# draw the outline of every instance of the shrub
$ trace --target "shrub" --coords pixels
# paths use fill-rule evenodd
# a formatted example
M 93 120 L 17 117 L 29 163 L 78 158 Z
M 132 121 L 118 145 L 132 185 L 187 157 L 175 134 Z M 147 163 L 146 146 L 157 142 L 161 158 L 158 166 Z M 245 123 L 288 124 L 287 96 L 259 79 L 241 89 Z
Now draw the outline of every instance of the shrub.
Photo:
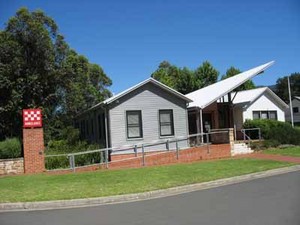
M 100 148 L 100 146 L 96 144 L 87 144 L 87 142 L 83 141 L 78 141 L 73 145 L 68 144 L 68 140 L 57 140 L 55 141 L 49 141 L 46 151 L 45 150 L 46 155 L 53 155 L 66 154 L 86 151 L 98 149 Z M 102 155 L 98 152 L 94 153 L 92 153 L 80 155 L 76 155 L 75 158 L 75 165 L 78 166 L 90 165 L 91 164 L 100 163 L 102 159 Z M 46 169 L 51 169 L 68 168 L 70 167 L 69 160 L 68 156 L 60 156 L 56 157 L 46 157 Z
M 10 138 L 5 140 L 1 142 L 0 143 L 0 159 L 6 159 L 13 158 L 17 158 L 22 156 L 21 144 L 18 138 Z
M 294 128 L 288 123 L 273 120 L 261 119 L 258 119 L 254 120 L 246 120 L 243 126 L 244 126 L 245 129 L 250 128 L 260 128 L 261 130 L 261 134 L 264 139 L 270 141 L 265 143 L 267 147 L 268 146 L 271 147 L 275 147 L 281 144 L 289 144 L 300 145 L 300 130 Z

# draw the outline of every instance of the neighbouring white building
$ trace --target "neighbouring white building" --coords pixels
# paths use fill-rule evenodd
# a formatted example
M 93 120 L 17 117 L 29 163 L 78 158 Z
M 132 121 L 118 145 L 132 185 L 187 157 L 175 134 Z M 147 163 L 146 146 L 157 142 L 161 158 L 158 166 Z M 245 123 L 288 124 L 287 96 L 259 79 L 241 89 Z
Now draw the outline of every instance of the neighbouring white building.
M 262 87 L 254 89 L 251 90 L 241 91 L 232 94 L 233 109 L 234 119 L 234 123 L 238 131 L 242 128 L 243 123 L 248 119 L 270 119 L 285 122 L 285 112 L 288 107 L 288 105 L 279 97 L 271 90 L 267 87 Z

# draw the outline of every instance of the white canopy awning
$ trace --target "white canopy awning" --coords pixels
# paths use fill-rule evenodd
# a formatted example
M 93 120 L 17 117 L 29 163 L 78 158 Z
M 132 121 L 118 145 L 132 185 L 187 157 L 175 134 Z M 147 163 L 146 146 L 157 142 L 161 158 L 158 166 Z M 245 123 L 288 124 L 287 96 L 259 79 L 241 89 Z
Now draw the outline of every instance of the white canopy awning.
M 223 96 L 227 94 L 247 81 L 251 79 L 255 76 L 262 72 L 269 67 L 274 64 L 274 61 L 272 61 L 267 63 L 249 70 L 234 76 L 218 82 L 203 88 L 190 93 L 186 95 L 186 97 L 194 101 L 190 103 L 189 102 L 189 107 L 198 107 L 202 109 L 206 107 L 216 101 Z

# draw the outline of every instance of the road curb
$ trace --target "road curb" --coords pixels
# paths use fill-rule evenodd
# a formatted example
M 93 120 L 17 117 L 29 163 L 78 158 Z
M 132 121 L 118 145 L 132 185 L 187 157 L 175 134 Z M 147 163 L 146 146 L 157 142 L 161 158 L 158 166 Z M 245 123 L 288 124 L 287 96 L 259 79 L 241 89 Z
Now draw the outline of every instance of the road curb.
M 106 197 L 90 198 L 83 199 L 63 200 L 52 201 L 32 202 L 8 203 L 0 203 L 0 212 L 20 211 L 61 209 L 65 208 L 88 207 L 109 204 L 117 203 L 121 203 L 151 199 L 171 196 L 184 193 L 213 188 L 229 185 L 252 180 L 262 178 L 283 174 L 291 172 L 300 171 L 300 165 L 296 165 L 294 166 L 281 168 L 260 172 L 228 178 L 227 178 L 206 182 L 182 186 L 176 187 L 160 190 L 151 191 L 142 193 L 130 194 L 115 196 Z

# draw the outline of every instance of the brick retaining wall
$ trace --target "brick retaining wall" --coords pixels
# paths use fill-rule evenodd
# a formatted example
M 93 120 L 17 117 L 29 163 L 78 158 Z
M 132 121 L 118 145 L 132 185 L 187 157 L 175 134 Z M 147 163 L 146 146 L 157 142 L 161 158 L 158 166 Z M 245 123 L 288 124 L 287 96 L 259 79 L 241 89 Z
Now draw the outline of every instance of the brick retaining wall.
M 158 152 L 148 153 L 145 157 L 145 166 L 149 166 L 169 164 L 177 163 L 192 162 L 202 160 L 226 158 L 231 156 L 231 148 L 230 144 L 218 144 L 216 145 L 202 146 L 190 148 L 188 149 L 179 151 L 179 156 L 177 161 L 176 151 L 162 152 Z M 123 155 L 112 155 L 112 160 L 109 165 L 109 168 L 135 168 L 142 167 L 142 157 L 140 153 L 136 158 L 134 154 L 125 154 Z
M 24 172 L 24 162 L 23 158 L 17 158 L 15 159 L 0 159 L 0 175 L 6 175 L 19 174 L 23 174 Z

